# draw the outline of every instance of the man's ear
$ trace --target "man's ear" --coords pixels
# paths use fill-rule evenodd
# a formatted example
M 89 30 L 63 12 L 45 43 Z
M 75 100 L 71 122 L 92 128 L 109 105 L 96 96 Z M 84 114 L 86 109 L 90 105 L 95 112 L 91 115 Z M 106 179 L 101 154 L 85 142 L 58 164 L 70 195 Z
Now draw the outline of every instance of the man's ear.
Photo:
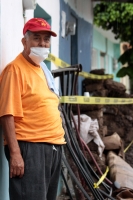
M 26 38 L 22 38 L 21 41 L 25 49 L 26 45 Z

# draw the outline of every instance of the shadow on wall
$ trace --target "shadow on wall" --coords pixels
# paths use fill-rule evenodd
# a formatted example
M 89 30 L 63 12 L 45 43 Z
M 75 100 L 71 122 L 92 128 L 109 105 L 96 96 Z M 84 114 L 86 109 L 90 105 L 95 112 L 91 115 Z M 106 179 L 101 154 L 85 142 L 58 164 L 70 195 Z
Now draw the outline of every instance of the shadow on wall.
M 4 154 L 3 138 L 2 129 L 0 125 L 0 200 L 9 200 L 8 187 L 9 186 L 8 173 L 9 173 L 8 164 Z

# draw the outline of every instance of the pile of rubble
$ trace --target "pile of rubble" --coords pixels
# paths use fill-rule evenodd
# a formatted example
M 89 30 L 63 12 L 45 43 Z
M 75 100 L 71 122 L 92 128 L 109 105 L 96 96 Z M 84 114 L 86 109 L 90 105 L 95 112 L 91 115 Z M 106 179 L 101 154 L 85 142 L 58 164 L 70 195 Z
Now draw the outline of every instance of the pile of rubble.
M 114 105 L 80 105 L 80 116 L 86 115 L 92 119 L 92 121 L 97 119 L 98 124 L 99 126 L 98 130 L 97 130 L 104 145 L 104 150 L 101 157 L 99 157 L 98 148 L 97 144 L 95 144 L 94 140 L 90 140 L 88 146 L 97 162 L 98 162 L 99 166 L 103 172 L 106 170 L 107 164 L 110 168 L 108 177 L 113 183 L 115 187 L 114 192 L 116 198 L 117 195 L 117 199 L 121 199 L 120 195 L 127 194 L 126 198 L 127 197 L 133 198 L 133 191 L 130 190 L 133 189 L 133 161 L 132 157 L 133 153 L 133 144 L 124 154 L 124 150 L 129 144 L 133 139 L 133 105 Z M 125 86 L 121 83 L 116 82 L 111 79 L 101 80 L 88 79 L 83 79 L 83 92 L 89 92 L 90 96 L 102 97 L 127 98 L 132 98 L 132 95 L 127 94 Z M 91 73 L 100 75 L 104 75 L 104 69 L 94 70 L 89 73 Z M 98 173 L 93 161 L 92 161 L 91 157 L 88 156 L 89 163 L 93 166 L 93 169 Z M 73 106 L 73 111 L 74 115 L 77 115 L 76 108 L 77 107 Z M 80 118 L 82 122 L 82 117 L 80 117 Z M 120 190 L 118 193 L 118 188 Z
M 124 144 L 125 149 L 128 145 L 133 139 L 133 114 L 132 109 L 133 111 L 133 105 L 129 103 L 129 105 L 87 105 L 80 106 L 81 114 L 83 113 L 88 115 L 89 116 L 93 119 L 98 119 L 99 127 L 99 134 L 103 137 L 111 135 L 116 132 L 121 138 Z M 102 80 L 85 79 L 83 82 L 83 86 L 84 90 L 88 91 L 92 96 L 104 97 L 125 98 L 132 98 L 133 96 L 129 94 L 126 93 L 126 87 L 121 83 L 116 82 L 110 79 Z M 132 145 L 126 153 L 125 156 L 126 161 L 133 167 L 133 160 L 131 155 L 133 155 L 133 147 Z M 104 75 L 104 70 L 102 69 L 100 70 L 94 70 L 90 72 L 96 74 Z M 85 111 L 84 113 L 84 107 L 86 106 Z

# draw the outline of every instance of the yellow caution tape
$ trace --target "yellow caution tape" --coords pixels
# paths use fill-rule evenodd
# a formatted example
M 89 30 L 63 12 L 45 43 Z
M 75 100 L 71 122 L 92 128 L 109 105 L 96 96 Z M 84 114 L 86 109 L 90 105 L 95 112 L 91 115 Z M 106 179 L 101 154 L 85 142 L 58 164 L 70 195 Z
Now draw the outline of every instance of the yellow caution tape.
M 113 77 L 113 75 L 109 74 L 111 75 L 101 75 L 91 74 L 83 71 L 79 73 L 79 75 L 85 77 L 86 78 L 97 79 L 101 80 L 102 79 L 112 79 Z
M 50 53 L 47 59 L 45 60 L 52 61 L 57 67 L 61 67 L 62 68 L 70 66 L 71 65 L 67 63 L 57 57 Z M 83 71 L 79 73 L 79 75 L 84 77 L 84 78 L 99 79 L 99 80 L 102 79 L 112 79 L 113 77 L 113 75 L 101 75 L 91 74 Z
M 94 183 L 94 188 L 99 188 L 99 186 L 103 181 L 106 177 L 109 170 L 109 167 L 107 167 L 105 172 L 102 176 L 97 183 Z
M 77 104 L 99 104 L 110 105 L 121 104 L 119 105 L 126 104 L 133 104 L 133 98 L 116 98 L 100 97 L 95 97 L 79 96 L 61 96 L 60 99 L 60 103 L 64 103 Z
M 125 154 L 126 152 L 130 147 L 133 143 L 133 139 L 131 142 L 124 151 Z
M 109 172 L 109 168 L 108 165 L 105 172 L 96 184 L 95 182 L 94 184 L 94 188 L 99 188 L 99 185 L 103 182 L 106 177 L 108 172 Z M 124 151 L 125 154 L 126 152 L 130 147 L 133 143 L 133 139 L 131 142 Z
M 47 59 L 45 60 L 52 61 L 57 67 L 61 67 L 62 68 L 70 66 L 71 65 L 67 63 L 57 57 L 52 54 L 49 54 Z

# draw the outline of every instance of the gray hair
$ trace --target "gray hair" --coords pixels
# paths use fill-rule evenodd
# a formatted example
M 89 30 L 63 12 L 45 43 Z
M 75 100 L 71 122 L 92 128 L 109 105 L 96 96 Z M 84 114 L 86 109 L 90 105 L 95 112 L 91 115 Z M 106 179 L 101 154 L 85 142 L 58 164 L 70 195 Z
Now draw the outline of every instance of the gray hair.
M 31 31 L 28 30 L 25 34 L 24 37 L 27 38 L 31 35 Z

